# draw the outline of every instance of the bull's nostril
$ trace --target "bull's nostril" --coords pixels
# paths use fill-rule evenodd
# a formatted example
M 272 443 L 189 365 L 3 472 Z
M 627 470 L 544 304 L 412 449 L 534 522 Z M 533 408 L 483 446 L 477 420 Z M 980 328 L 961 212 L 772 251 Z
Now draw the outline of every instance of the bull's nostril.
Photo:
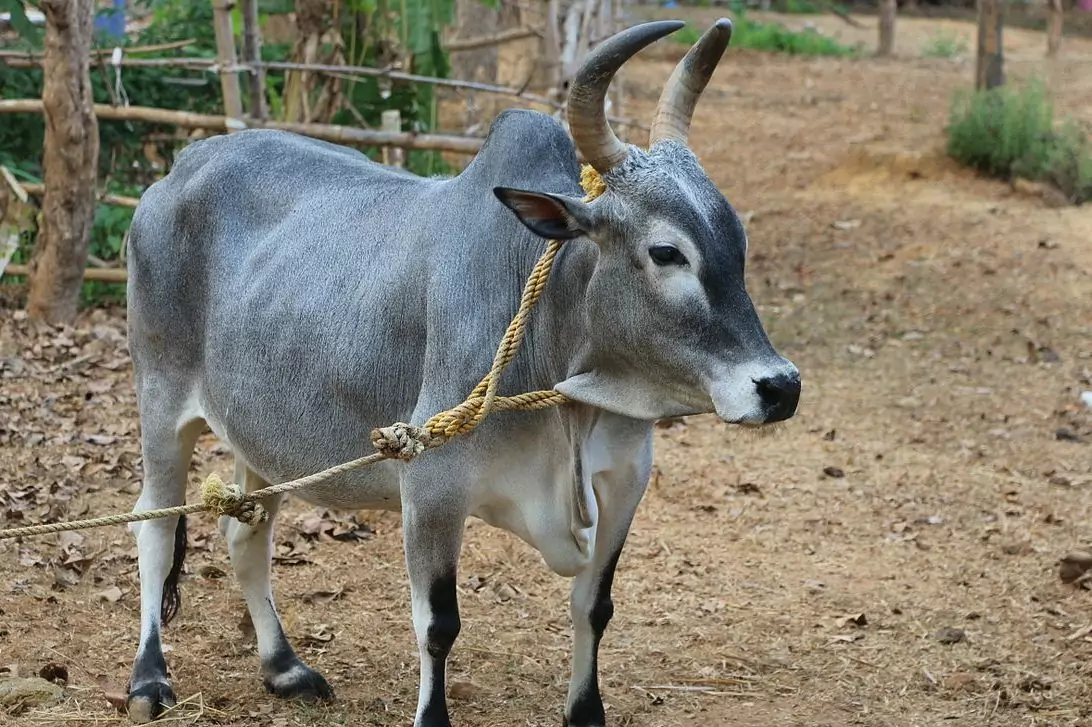
M 766 421 L 771 422 L 780 421 L 790 418 L 795 412 L 799 401 L 801 386 L 799 375 L 795 374 L 780 374 L 755 381 L 756 388 L 763 404 L 767 409 Z

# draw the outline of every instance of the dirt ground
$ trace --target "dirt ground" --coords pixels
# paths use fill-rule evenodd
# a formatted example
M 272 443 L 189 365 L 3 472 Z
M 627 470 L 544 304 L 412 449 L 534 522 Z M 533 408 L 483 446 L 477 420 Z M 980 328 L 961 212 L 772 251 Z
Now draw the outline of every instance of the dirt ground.
M 601 671 L 609 722 L 617 727 L 1092 725 L 1092 593 L 1059 582 L 1058 557 L 1092 540 L 1092 413 L 1081 405 L 1080 392 L 1092 388 L 1092 209 L 1057 207 L 952 166 L 941 154 L 950 93 L 971 79 L 973 59 L 923 59 L 920 49 L 942 24 L 972 37 L 972 26 L 945 21 L 900 20 L 896 59 L 804 59 L 730 51 L 698 108 L 691 143 L 730 200 L 750 219 L 749 285 L 775 342 L 803 371 L 804 393 L 798 416 L 769 436 L 748 435 L 705 417 L 657 430 L 657 469 L 622 560 L 615 588 L 616 615 L 602 646 Z M 296 502 L 280 515 L 275 585 L 287 631 L 307 660 L 330 677 L 340 700 L 325 708 L 283 703 L 262 691 L 252 636 L 241 623 L 242 598 L 230 575 L 225 546 L 210 518 L 194 517 L 182 613 L 164 634 L 176 691 L 194 700 L 178 715 L 199 724 L 402 726 L 413 722 L 417 668 L 397 515 L 324 514 Z M 128 510 L 136 499 L 140 469 L 135 410 L 120 311 L 88 311 L 76 328 L 37 336 L 11 309 L 0 312 L 0 526 Z M 135 549 L 124 527 L 0 544 L 0 670 L 34 674 L 49 661 L 68 667 L 68 699 L 0 721 L 14 725 L 123 724 L 105 696 L 124 688 L 139 633 Z M 451 664 L 453 720 L 467 727 L 559 725 L 569 673 L 568 581 L 551 575 L 536 554 L 512 537 L 472 520 L 459 575 L 463 628 Z M 1011 30 L 1005 37 L 1010 78 L 1047 77 L 1062 111 L 1092 122 L 1092 41 L 1069 39 L 1062 58 L 1047 64 L 1042 34 Z M 638 90 L 627 113 L 646 119 L 671 65 L 670 52 L 646 52 L 628 75 Z M 209 470 L 231 475 L 230 459 L 211 436 L 200 443 L 189 493 Z M 873 42 L 874 28 L 858 32 L 834 18 L 789 16 L 786 24 L 814 23 L 848 40 Z

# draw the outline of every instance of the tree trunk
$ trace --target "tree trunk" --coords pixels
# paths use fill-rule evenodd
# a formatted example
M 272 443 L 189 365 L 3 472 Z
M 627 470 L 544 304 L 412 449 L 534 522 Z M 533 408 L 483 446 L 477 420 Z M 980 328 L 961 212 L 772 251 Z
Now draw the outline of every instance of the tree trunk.
M 880 5 L 879 40 L 877 52 L 877 56 L 891 56 L 894 50 L 895 24 L 897 12 L 897 0 L 881 0 Z
M 975 86 L 977 90 L 991 89 L 1004 84 L 1002 35 L 1003 25 L 1003 9 L 1001 0 L 978 0 L 978 41 Z
M 1061 47 L 1063 26 L 1064 9 L 1062 0 L 1047 0 L 1049 17 L 1047 55 L 1052 57 L 1057 55 Z
M 42 207 L 42 223 L 31 264 L 28 312 L 30 316 L 53 323 L 71 323 L 76 315 L 96 204 L 96 181 L 99 141 L 89 72 L 94 0 L 42 0 L 41 6 L 46 18 L 43 97 L 45 132 L 43 159 L 45 189 Z

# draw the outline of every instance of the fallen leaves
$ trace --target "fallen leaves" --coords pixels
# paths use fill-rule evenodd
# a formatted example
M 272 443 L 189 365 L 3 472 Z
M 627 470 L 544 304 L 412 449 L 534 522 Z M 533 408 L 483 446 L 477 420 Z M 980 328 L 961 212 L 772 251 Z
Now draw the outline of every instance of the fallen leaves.
M 335 636 L 332 627 L 326 624 L 320 624 L 300 638 L 300 644 L 311 649 L 320 648 L 324 648 L 327 644 L 333 640 Z
M 343 586 L 335 591 L 317 591 L 312 593 L 306 594 L 302 597 L 303 602 L 312 605 L 325 605 L 341 599 L 349 592 L 353 589 L 348 586 Z
M 331 540 L 338 541 L 359 541 L 371 538 L 375 534 L 370 525 L 358 521 L 355 513 L 341 514 L 325 509 L 319 509 L 298 517 L 293 521 L 293 526 L 303 538 L 310 540 L 325 541 Z
M 950 645 L 960 643 L 966 640 L 966 632 L 962 629 L 954 627 L 946 626 L 940 628 L 934 632 L 934 638 L 943 645 Z
M 48 681 L 61 684 L 67 683 L 69 678 L 68 668 L 64 665 L 56 662 L 49 662 L 42 666 L 38 673 L 39 677 Z
M 1092 553 L 1082 550 L 1075 550 L 1064 556 L 1059 563 L 1059 578 L 1064 583 L 1073 584 L 1086 589 L 1091 588 L 1092 575 L 1090 571 L 1092 567 Z

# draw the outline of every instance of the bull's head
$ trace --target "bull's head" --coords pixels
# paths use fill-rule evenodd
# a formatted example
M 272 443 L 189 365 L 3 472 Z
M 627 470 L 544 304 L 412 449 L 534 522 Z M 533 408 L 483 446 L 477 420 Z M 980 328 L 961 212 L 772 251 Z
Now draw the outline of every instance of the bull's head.
M 586 303 L 590 330 L 595 332 L 571 377 L 555 387 L 570 398 L 636 418 L 651 419 L 715 411 L 724 421 L 755 426 L 787 419 L 796 412 L 801 387 L 798 369 L 773 349 L 744 285 L 747 234 L 736 212 L 706 174 L 686 142 L 694 107 L 731 39 L 731 21 L 722 19 L 709 29 L 677 65 L 659 100 L 647 151 L 620 142 L 607 123 L 604 104 L 607 88 L 618 69 L 642 48 L 684 25 L 675 21 L 652 22 L 632 27 L 598 45 L 576 77 L 569 95 L 568 119 L 577 150 L 603 177 L 608 191 L 589 204 L 575 197 L 503 188 L 494 191 L 530 230 L 546 238 L 589 238 L 601 253 L 588 286 Z

